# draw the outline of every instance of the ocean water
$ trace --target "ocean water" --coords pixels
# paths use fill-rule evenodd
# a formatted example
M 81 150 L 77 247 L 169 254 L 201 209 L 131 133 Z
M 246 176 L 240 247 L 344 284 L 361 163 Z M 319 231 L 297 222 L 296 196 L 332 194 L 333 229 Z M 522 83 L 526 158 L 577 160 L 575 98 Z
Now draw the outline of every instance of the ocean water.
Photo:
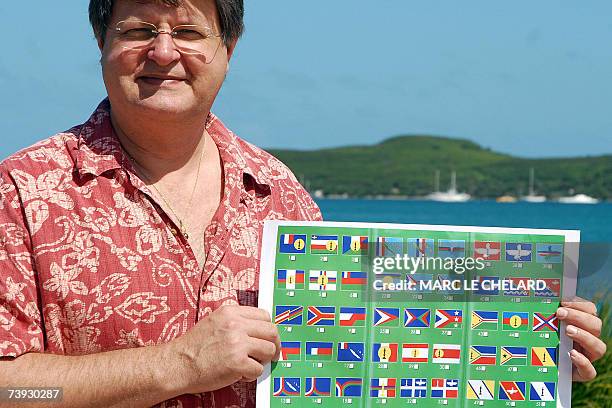
M 317 200 L 326 221 L 381 222 L 419 224 L 429 224 L 559 229 L 581 230 L 581 245 L 579 269 L 578 296 L 589 298 L 612 288 L 612 203 L 602 203 L 594 205 L 580 205 L 552 203 L 518 203 L 504 204 L 491 201 L 472 201 L 464 203 L 442 203 L 426 201 L 408 200 Z

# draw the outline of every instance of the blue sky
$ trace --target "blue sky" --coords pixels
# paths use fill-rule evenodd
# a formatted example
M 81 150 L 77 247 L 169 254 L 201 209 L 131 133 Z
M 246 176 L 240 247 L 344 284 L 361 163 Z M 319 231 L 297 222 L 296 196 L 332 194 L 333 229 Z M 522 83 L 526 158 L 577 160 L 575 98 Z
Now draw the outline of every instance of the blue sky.
M 612 154 L 612 5 L 606 0 L 575 1 L 551 0 L 502 2 L 489 0 L 420 2 L 412 0 L 319 0 L 295 2 L 278 0 L 246 1 L 246 31 L 232 63 L 231 73 L 213 109 L 238 135 L 262 147 L 280 147 L 306 149 L 353 144 L 371 144 L 399 134 L 428 134 L 467 138 L 498 151 L 528 157 Z M 85 120 L 105 94 L 98 62 L 99 55 L 87 20 L 87 1 L 65 0 L 58 2 L 0 2 L 0 15 L 11 17 L 3 21 L 0 60 L 0 130 L 3 136 L 0 157 Z

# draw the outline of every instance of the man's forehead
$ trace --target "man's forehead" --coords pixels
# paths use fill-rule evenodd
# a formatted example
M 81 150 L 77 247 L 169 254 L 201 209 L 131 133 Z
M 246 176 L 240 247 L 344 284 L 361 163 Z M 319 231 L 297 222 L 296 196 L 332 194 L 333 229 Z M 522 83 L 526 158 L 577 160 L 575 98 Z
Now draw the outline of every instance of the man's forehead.
M 117 0 L 112 14 L 134 14 L 138 13 L 146 14 L 150 17 L 154 17 L 158 16 L 162 13 L 178 18 L 206 18 L 211 23 L 215 22 L 217 12 L 215 0 L 172 0 L 168 1 L 160 0 Z M 118 17 L 123 18 L 126 16 L 114 16 L 112 17 Z

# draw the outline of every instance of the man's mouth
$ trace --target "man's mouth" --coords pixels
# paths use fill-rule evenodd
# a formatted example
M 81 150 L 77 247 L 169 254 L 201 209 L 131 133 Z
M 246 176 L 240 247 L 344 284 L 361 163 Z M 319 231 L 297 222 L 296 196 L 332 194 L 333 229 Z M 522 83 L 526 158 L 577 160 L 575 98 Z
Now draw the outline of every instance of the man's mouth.
M 186 81 L 186 79 L 179 77 L 175 76 L 159 75 L 142 75 L 137 77 L 137 81 L 149 85 L 157 86 L 166 85 L 174 85 L 179 84 Z

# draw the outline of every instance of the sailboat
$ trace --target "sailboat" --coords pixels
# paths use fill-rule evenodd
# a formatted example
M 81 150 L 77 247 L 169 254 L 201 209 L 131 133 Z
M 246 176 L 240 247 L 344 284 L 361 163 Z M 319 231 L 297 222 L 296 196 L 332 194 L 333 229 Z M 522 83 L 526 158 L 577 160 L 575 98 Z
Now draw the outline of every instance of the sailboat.
M 595 204 L 599 203 L 599 200 L 593 197 L 591 197 L 585 194 L 576 194 L 576 195 L 564 197 L 560 197 L 558 200 L 559 203 L 570 204 Z
M 439 172 L 440 171 L 436 170 L 435 189 L 436 191 L 424 197 L 429 200 L 443 202 L 464 202 L 468 201 L 472 197 L 466 193 L 458 193 L 456 186 L 456 172 L 452 170 L 451 177 L 451 184 L 449 189 L 445 192 L 439 191 Z
M 535 203 L 541 203 L 546 201 L 546 196 L 541 195 L 537 195 L 535 194 L 534 185 L 535 177 L 534 173 L 534 168 L 530 168 L 529 190 L 529 194 L 525 196 L 521 197 L 521 200 L 526 202 Z

